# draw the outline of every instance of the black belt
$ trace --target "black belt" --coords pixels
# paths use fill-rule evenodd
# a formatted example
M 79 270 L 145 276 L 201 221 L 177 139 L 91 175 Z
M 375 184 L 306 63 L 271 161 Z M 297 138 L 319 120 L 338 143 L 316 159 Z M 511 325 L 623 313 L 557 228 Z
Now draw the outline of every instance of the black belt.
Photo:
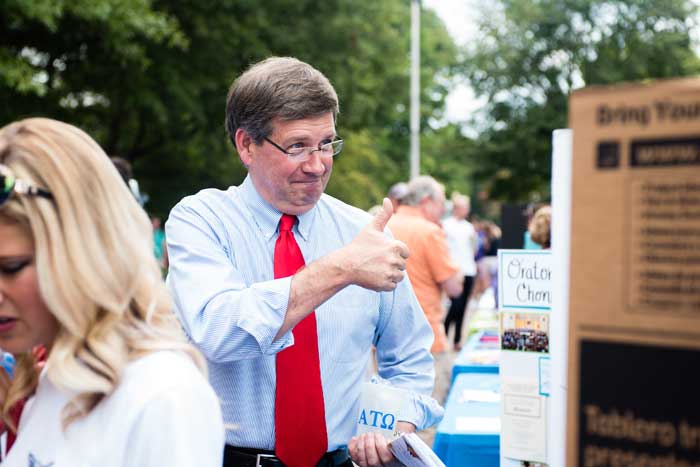
M 250 448 L 239 448 L 226 444 L 224 452 L 224 465 L 234 465 L 237 467 L 285 467 L 281 460 L 277 458 L 274 451 Z M 318 462 L 316 466 L 339 466 L 348 461 L 349 457 L 347 449 L 342 448 L 325 453 Z

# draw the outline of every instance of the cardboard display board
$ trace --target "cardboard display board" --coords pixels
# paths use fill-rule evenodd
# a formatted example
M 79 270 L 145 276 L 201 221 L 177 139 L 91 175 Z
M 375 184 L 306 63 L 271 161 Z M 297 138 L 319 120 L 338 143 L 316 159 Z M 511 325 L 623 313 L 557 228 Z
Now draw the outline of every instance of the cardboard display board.
M 569 120 L 573 133 L 573 142 L 568 391 L 567 466 L 662 466 L 667 467 L 700 465 L 700 393 L 697 372 L 700 367 L 700 79 L 680 79 L 641 84 L 588 88 L 572 93 Z

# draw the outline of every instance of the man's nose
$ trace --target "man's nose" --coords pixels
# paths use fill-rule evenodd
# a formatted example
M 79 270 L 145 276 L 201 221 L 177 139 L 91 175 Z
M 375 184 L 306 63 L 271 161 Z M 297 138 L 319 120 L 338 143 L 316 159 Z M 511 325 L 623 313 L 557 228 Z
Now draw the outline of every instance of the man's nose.
M 302 169 L 307 173 L 317 174 L 321 174 L 326 170 L 324 163 L 323 158 L 320 151 L 314 151 L 309 154 L 308 158 L 302 165 Z

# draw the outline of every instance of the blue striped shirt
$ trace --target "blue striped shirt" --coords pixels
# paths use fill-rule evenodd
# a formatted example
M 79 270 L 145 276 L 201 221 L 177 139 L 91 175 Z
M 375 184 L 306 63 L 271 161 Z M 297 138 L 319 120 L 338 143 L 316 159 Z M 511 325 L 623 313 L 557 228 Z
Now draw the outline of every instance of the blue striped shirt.
M 170 268 L 167 282 L 174 299 L 176 311 L 186 332 L 208 361 L 210 381 L 222 402 L 222 411 L 227 428 L 226 443 L 240 447 L 274 449 L 275 354 L 294 343 L 291 331 L 273 341 L 285 317 L 292 278 L 273 279 L 273 257 L 280 213 L 259 195 L 248 176 L 240 186 L 225 190 L 208 189 L 183 199 L 171 212 L 166 228 Z M 344 446 L 355 433 L 361 388 L 373 344 L 377 347 L 378 373 L 392 384 L 412 391 L 412 405 L 406 418 L 420 429 L 438 422 L 444 410 L 430 397 L 434 376 L 433 360 L 429 350 L 434 336 L 406 278 L 391 292 L 378 293 L 352 285 L 343 289 L 316 309 L 320 360 L 329 451 Z M 366 213 L 324 194 L 314 208 L 301 216 L 293 231 L 307 264 L 349 243 L 372 218 Z

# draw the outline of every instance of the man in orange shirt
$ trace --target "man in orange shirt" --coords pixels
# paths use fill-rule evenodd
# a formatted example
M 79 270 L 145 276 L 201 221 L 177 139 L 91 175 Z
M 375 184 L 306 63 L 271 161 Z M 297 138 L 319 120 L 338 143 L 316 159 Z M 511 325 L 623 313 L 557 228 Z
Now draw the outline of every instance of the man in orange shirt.
M 439 222 L 444 212 L 445 195 L 443 186 L 430 176 L 419 176 L 408 183 L 408 193 L 402 198 L 397 213 L 388 221 L 388 226 L 393 235 L 408 246 L 410 255 L 406 263 L 407 274 L 420 304 L 433 330 L 435 338 L 431 351 L 435 354 L 445 352 L 447 345 L 444 324 L 445 312 L 442 305 L 442 292 L 453 298 L 459 296 L 462 290 L 462 280 L 458 268 L 451 260 L 444 232 Z

